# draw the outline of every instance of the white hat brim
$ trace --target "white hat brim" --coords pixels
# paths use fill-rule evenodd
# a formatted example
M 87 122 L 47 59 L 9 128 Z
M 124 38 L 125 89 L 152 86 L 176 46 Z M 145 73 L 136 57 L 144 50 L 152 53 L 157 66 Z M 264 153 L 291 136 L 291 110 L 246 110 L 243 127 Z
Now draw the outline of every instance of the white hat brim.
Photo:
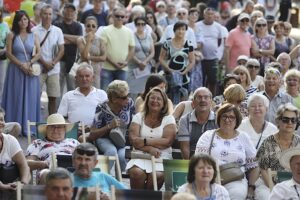
M 279 160 L 282 167 L 283 167 L 288 170 L 291 170 L 290 164 L 290 160 L 293 156 L 300 155 L 300 147 L 294 147 L 296 148 L 291 148 L 281 153 Z

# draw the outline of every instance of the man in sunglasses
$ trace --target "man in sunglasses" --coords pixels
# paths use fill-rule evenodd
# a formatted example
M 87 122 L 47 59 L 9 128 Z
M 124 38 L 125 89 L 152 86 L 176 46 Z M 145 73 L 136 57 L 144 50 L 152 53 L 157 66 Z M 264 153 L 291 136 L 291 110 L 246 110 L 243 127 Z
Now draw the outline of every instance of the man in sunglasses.
M 230 32 L 226 40 L 225 45 L 225 58 L 226 70 L 228 73 L 232 71 L 236 66 L 236 62 L 239 56 L 241 55 L 250 56 L 251 42 L 251 36 L 248 30 L 249 25 L 250 17 L 247 13 L 241 13 L 238 18 L 238 26 L 232 30 Z
M 101 199 L 108 196 L 106 195 L 110 192 L 110 188 L 113 184 L 117 189 L 127 189 L 124 185 L 111 176 L 102 172 L 93 171 L 98 162 L 97 158 L 98 154 L 98 151 L 96 147 L 90 143 L 82 143 L 77 146 L 73 154 L 73 166 L 75 170 L 73 174 L 74 187 L 93 187 L 100 186 L 102 192 L 101 195 Z
M 113 12 L 113 24 L 110 25 L 104 28 L 100 36 L 101 38 L 107 46 L 107 57 L 102 69 L 101 74 L 101 89 L 106 90 L 108 85 L 115 80 L 126 80 L 127 76 L 128 66 L 128 61 L 132 59 L 134 55 L 135 51 L 135 41 L 133 32 L 130 29 L 123 25 L 124 19 L 127 11 L 123 8 L 116 8 Z

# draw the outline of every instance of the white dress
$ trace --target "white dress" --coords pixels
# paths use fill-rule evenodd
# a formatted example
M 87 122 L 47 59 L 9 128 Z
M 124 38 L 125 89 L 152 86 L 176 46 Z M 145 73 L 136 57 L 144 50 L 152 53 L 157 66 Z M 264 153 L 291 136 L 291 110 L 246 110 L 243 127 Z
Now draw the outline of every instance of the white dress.
M 146 138 L 161 138 L 163 134 L 163 130 L 166 125 L 172 124 L 176 125 L 175 118 L 171 115 L 170 115 L 163 117 L 162 121 L 160 126 L 156 128 L 151 128 L 147 126 L 144 122 L 144 118 L 142 113 L 138 113 L 133 117 L 132 122 L 137 124 L 140 125 L 140 133 L 141 137 Z M 152 171 L 151 162 L 150 160 L 140 159 L 131 159 L 128 163 L 126 167 L 126 171 L 134 166 L 136 166 L 146 171 L 146 173 L 151 173 Z M 165 159 L 172 159 L 172 149 L 173 148 L 169 147 L 161 150 L 161 154 L 160 158 Z M 156 171 L 164 171 L 163 168 L 163 164 L 161 163 L 156 163 Z M 142 151 L 137 150 L 137 151 L 142 152 Z

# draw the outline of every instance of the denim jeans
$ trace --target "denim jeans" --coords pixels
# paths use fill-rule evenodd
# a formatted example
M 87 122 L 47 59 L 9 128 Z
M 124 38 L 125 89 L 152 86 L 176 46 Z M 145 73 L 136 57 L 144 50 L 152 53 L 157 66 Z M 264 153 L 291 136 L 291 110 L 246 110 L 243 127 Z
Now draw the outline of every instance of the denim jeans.
M 96 145 L 100 152 L 101 152 L 106 156 L 116 156 L 117 153 L 119 158 L 120 163 L 121 171 L 124 171 L 127 163 L 125 157 L 125 148 L 123 148 L 117 149 L 117 148 L 112 142 L 109 138 L 98 138 L 96 141 Z M 110 171 L 113 166 L 114 162 L 110 162 L 109 165 Z
M 107 88 L 110 83 L 115 80 L 124 80 L 124 82 L 127 78 L 127 71 L 121 70 L 112 70 L 102 69 L 101 72 L 101 89 L 105 90 L 105 92 Z

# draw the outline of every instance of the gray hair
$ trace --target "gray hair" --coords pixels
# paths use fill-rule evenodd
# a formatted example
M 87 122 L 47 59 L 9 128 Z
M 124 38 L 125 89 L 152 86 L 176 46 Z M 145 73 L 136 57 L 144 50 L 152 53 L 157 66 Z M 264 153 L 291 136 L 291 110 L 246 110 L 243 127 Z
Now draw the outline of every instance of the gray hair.
M 285 52 L 283 52 L 279 54 L 276 60 L 277 60 L 278 63 L 282 57 L 284 57 L 288 58 L 290 65 L 291 63 L 291 59 L 290 55 Z
M 78 75 L 79 71 L 85 69 L 89 70 L 92 74 L 93 75 L 94 74 L 93 67 L 86 62 L 84 62 L 80 64 L 76 71 L 76 77 Z
M 49 4 L 45 4 L 41 7 L 40 16 L 44 10 L 48 9 L 52 9 L 53 10 L 52 6 Z
M 58 167 L 58 168 L 55 169 L 50 171 L 47 175 L 46 178 L 46 186 L 48 185 L 51 180 L 62 179 L 69 179 L 71 184 L 71 188 L 73 186 L 73 182 L 70 174 L 69 171 L 63 168 Z
M 195 97 L 199 91 L 200 91 L 204 90 L 208 92 L 210 97 L 212 98 L 212 94 L 210 90 L 208 88 L 204 87 L 200 87 L 196 89 L 193 94 L 193 99 L 195 99 Z
M 129 87 L 127 83 L 127 82 L 120 80 L 115 80 L 109 84 L 107 88 L 107 95 L 110 101 L 113 97 L 119 96 L 121 93 L 129 91 Z
M 131 9 L 131 13 L 133 14 L 137 12 L 144 14 L 142 15 L 144 16 L 146 12 L 144 7 L 140 5 L 136 5 Z
M 285 111 L 295 112 L 297 118 L 299 118 L 299 109 L 291 103 L 285 103 L 287 104 L 280 105 L 277 111 L 276 115 L 275 120 L 278 126 L 278 122 L 279 120 L 282 116 Z
M 262 94 L 258 93 L 255 93 L 251 95 L 248 99 L 247 104 L 247 108 L 249 108 L 252 102 L 257 99 L 262 101 L 265 107 L 268 108 L 269 106 L 269 101 L 267 97 Z

